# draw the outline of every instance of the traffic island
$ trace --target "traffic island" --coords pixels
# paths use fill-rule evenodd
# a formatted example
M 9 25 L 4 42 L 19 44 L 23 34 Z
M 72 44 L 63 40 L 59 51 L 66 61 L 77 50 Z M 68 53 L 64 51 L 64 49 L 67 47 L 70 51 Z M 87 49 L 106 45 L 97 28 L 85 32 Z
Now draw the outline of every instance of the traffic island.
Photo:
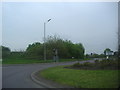
M 43 71 L 36 71 L 31 74 L 31 79 L 36 83 L 44 87 L 45 88 L 73 88 L 73 87 L 65 85 L 61 85 L 57 83 L 52 81 L 53 80 L 49 80 L 44 78 L 39 74 Z
M 75 88 L 118 88 L 119 86 L 119 81 L 118 74 L 120 71 L 118 70 L 90 70 L 78 69 L 64 68 L 68 66 L 65 66 L 67 65 L 63 66 L 52 67 L 44 70 L 40 73 L 37 75 L 40 75 L 47 79 L 51 80 L 58 83 L 62 85 L 67 85 L 71 86 Z

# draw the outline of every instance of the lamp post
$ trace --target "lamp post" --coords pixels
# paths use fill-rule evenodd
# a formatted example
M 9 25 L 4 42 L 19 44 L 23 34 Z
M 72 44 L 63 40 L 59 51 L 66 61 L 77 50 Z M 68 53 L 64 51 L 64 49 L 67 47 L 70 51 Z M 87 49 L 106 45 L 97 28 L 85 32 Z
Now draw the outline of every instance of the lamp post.
M 48 19 L 47 22 L 44 22 L 44 59 L 46 62 L 46 43 L 45 45 L 46 41 L 46 23 L 47 23 L 52 19 Z

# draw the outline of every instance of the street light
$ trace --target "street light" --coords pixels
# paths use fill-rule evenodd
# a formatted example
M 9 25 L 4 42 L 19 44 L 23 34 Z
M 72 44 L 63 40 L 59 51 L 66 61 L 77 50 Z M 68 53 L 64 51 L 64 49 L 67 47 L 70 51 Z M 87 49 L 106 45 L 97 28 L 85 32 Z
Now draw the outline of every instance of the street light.
M 44 22 L 44 59 L 46 62 L 46 43 L 45 45 L 46 41 L 46 23 L 47 23 L 52 19 L 48 19 L 47 22 Z

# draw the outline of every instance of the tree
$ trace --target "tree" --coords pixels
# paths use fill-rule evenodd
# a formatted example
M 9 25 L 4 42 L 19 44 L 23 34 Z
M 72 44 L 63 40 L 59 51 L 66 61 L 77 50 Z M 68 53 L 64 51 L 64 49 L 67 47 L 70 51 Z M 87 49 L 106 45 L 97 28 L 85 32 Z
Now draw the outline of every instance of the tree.
M 106 55 L 110 55 L 111 53 L 111 49 L 107 48 L 104 50 L 104 54 Z
M 110 59 L 108 58 L 113 55 L 113 51 L 110 50 L 112 49 L 106 48 L 104 51 L 104 53 L 106 57 L 106 59 Z
M 49 59 L 53 59 L 54 53 L 53 51 L 54 49 L 58 51 L 58 57 L 64 59 L 73 58 L 71 57 L 78 58 L 84 58 L 84 52 L 85 50 L 82 44 L 80 43 L 75 44 L 73 43 L 69 40 L 64 40 L 59 37 L 60 36 L 55 35 L 53 36 L 48 36 L 45 43 L 46 45 L 46 55 L 47 57 L 45 58 Z M 29 59 L 30 57 L 33 58 L 43 59 L 43 55 L 44 51 L 43 46 L 45 45 L 37 42 L 36 43 L 30 44 L 29 45 L 26 50 L 26 54 Z
M 32 44 L 29 44 L 29 45 L 26 50 L 25 55 L 27 58 L 34 59 L 42 59 L 43 57 L 43 45 L 41 43 L 37 42 L 36 42 Z
M 49 36 L 47 39 L 46 46 L 47 46 L 47 50 L 51 50 L 56 49 L 58 50 L 58 56 L 61 58 L 73 58 L 71 57 L 80 58 L 84 58 L 84 50 L 85 52 L 83 45 L 81 43 L 75 44 L 74 44 L 69 40 L 64 40 L 59 37 L 55 35 L 56 36 L 51 37 L 53 36 Z M 48 54 L 52 51 L 48 51 L 50 52 L 46 54 Z
M 8 47 L 2 46 L 0 46 L 0 50 L 2 51 L 2 57 L 3 59 L 8 57 L 9 56 L 11 51 Z
M 53 50 L 56 49 L 57 49 L 58 53 L 58 56 L 61 58 L 68 58 L 69 56 L 68 49 L 66 43 L 66 41 L 65 41 L 56 35 L 52 36 L 49 36 L 47 39 L 46 45 L 47 47 L 47 57 L 49 58 L 53 58 L 54 53 Z

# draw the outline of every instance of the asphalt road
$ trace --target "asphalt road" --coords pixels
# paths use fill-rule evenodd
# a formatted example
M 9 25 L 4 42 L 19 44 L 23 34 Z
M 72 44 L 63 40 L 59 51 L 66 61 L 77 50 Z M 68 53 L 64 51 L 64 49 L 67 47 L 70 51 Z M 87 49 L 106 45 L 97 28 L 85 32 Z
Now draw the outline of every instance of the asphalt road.
M 42 70 L 47 68 L 56 66 L 61 65 L 69 65 L 74 63 L 76 62 L 63 62 L 65 63 L 61 62 L 63 63 L 54 63 L 38 64 L 23 64 L 7 65 L 3 65 L 2 68 L 2 88 L 44 88 L 43 86 L 38 84 L 33 81 L 32 80 L 30 76 L 31 74 L 32 73 L 39 70 Z M 93 62 L 93 60 L 90 60 L 90 62 Z M 81 64 L 83 62 L 82 60 Z

